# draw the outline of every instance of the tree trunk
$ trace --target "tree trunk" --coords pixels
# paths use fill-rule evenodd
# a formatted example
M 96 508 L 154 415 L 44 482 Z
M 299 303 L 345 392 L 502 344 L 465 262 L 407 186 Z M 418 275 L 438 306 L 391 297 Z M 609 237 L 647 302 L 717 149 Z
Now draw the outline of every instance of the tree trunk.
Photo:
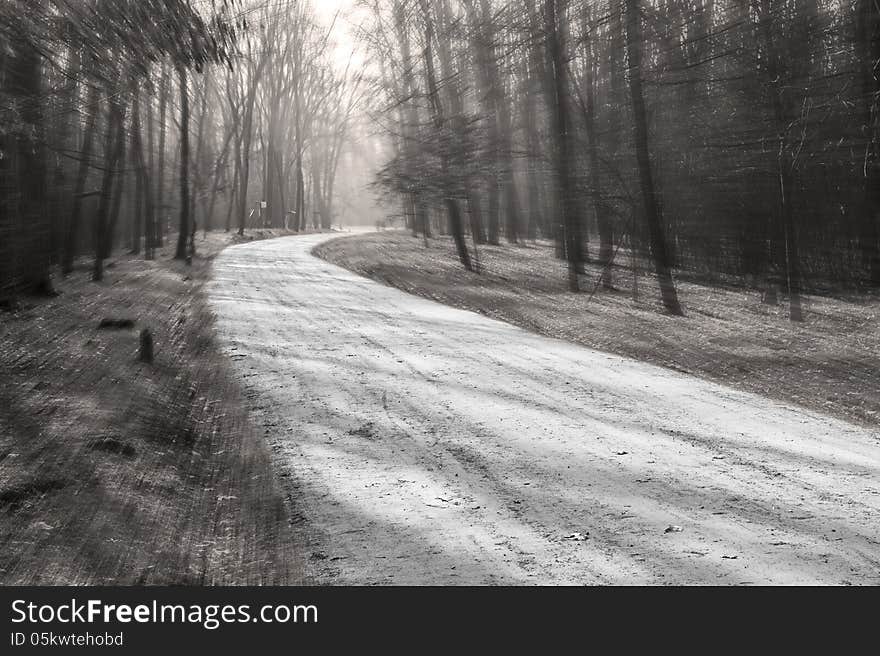
M 482 226 L 483 226 L 481 202 L 479 196 L 472 190 L 470 190 L 467 198 L 470 227 L 472 238 L 477 245 L 485 243 L 485 237 Z
M 214 173 L 209 203 L 206 220 L 213 223 L 213 215 L 215 207 L 221 179 L 221 175 L 225 172 L 229 155 L 230 145 L 233 135 L 233 131 L 229 130 L 226 137 L 214 168 Z M 225 226 L 226 233 L 230 230 L 228 217 Z
M 144 239 L 144 249 L 146 259 L 152 259 L 153 237 L 153 225 L 155 221 L 153 197 L 150 175 L 150 167 L 144 152 L 142 124 L 139 117 L 140 113 L 139 102 L 133 109 L 132 134 L 132 142 L 131 146 L 138 190 L 136 193 L 138 214 L 143 213 Z M 142 224 L 139 219 L 138 225 Z
M 201 98 L 199 110 L 195 155 L 193 159 L 193 188 L 190 201 L 191 205 L 190 215 L 191 225 L 191 248 L 193 252 L 195 248 L 194 237 L 197 227 L 198 207 L 197 202 L 203 191 L 204 184 L 203 159 L 205 132 L 205 123 L 207 115 L 207 99 L 210 88 L 211 80 L 210 75 L 206 75 L 203 81 Z M 207 219 L 203 228 L 206 233 L 209 227 Z
M 175 259 L 188 259 L 187 247 L 190 230 L 190 215 L 189 164 L 190 155 L 189 136 L 189 103 L 186 67 L 178 66 L 178 73 L 179 77 L 181 106 L 180 113 L 180 188 L 181 200 L 179 230 Z
M 167 109 L 167 101 L 169 90 L 169 77 L 167 67 L 163 64 L 160 84 L 159 103 L 159 128 L 158 151 L 158 163 L 156 171 L 156 207 L 157 217 L 154 236 L 154 245 L 159 248 L 163 246 L 168 214 L 164 196 L 165 184 L 165 154 L 167 123 L 166 117 Z
M 230 232 L 232 225 L 232 216 L 238 207 L 238 201 L 240 181 L 241 145 L 241 135 L 239 131 L 235 138 L 235 149 L 234 166 L 232 178 L 232 190 L 229 196 L 229 202 L 225 224 L 225 231 Z
M 21 256 L 13 266 L 13 276 L 29 294 L 51 291 L 50 271 L 51 255 L 51 228 L 48 222 L 46 196 L 46 177 L 47 167 L 45 143 L 46 128 L 44 123 L 42 70 L 40 52 L 26 35 L 14 34 L 8 43 L 3 43 L 4 52 L 0 61 L 6 68 L 0 70 L 3 80 L 3 91 L 12 96 L 12 102 L 19 108 L 22 125 L 13 130 L 15 136 L 8 139 L 10 152 L 3 152 L 3 168 L 10 167 L 12 172 L 3 171 L 3 178 L 7 175 L 14 175 L 11 187 L 20 191 L 17 202 L 4 194 L 3 205 L 11 205 L 9 213 L 20 220 L 21 231 L 16 231 L 12 238 L 19 247 Z M 7 221 L 7 207 L 1 207 L 0 226 Z M 3 187 L 8 184 L 7 179 L 0 179 Z M 6 143 L 7 139 L 5 134 L 0 137 Z M 4 110 L 8 100 L 4 97 Z M 0 279 L 0 286 L 7 281 Z
M 416 202 L 416 216 L 426 244 L 428 239 L 432 237 L 430 217 L 425 202 L 419 197 Z
M 305 184 L 302 169 L 302 158 L 298 155 L 295 166 L 297 198 L 296 203 L 296 211 L 297 231 L 306 231 L 308 227 L 307 224 L 307 218 L 305 215 Z
M 425 67 L 429 95 L 434 116 L 434 122 L 439 137 L 443 140 L 444 126 L 444 116 L 434 71 L 433 52 L 433 43 L 434 39 L 433 20 L 425 0 L 420 0 L 421 8 L 425 25 L 425 49 L 424 53 Z M 455 198 L 448 192 L 443 200 L 448 214 L 449 224 L 460 260 L 467 271 L 473 271 L 470 255 L 465 240 L 459 205 Z M 447 153 L 444 148 L 440 153 L 442 176 L 448 181 L 450 173 Z
M 238 203 L 239 223 L 238 234 L 243 236 L 248 212 L 248 192 L 253 131 L 254 131 L 253 119 L 257 88 L 257 77 L 251 83 L 248 95 L 245 99 L 245 115 L 241 127 L 242 133 L 241 157 L 239 165 L 239 172 L 240 178 L 238 192 Z M 261 67 L 255 75 L 258 75 Z
M 571 141 L 569 133 L 567 64 L 565 59 L 566 35 L 564 20 L 564 0 L 545 0 L 546 44 L 547 48 L 548 88 L 549 95 L 548 100 L 555 143 L 557 184 L 559 200 L 558 204 L 561 214 L 562 242 L 568 266 L 568 289 L 573 292 L 579 292 L 578 272 L 582 269 L 579 239 L 575 226 L 577 219 L 577 212 L 574 185 L 571 173 Z
M 591 191 L 600 239 L 599 263 L 602 267 L 602 284 L 605 289 L 613 289 L 613 276 L 612 269 L 614 254 L 614 238 L 609 209 L 602 197 L 601 182 L 599 170 L 598 143 L 595 122 L 595 88 L 594 69 L 595 65 L 593 39 L 590 28 L 592 24 L 589 13 L 589 6 L 585 4 L 585 32 L 588 36 L 585 46 L 587 55 L 586 62 L 586 77 L 585 92 L 586 96 L 585 119 L 589 151 Z
M 64 227 L 63 216 L 70 199 L 63 157 L 55 152 L 52 179 L 50 216 L 52 221 L 52 248 L 51 255 L 53 264 L 60 262 L 64 256 Z M 73 44 L 68 49 L 69 67 L 66 73 L 67 81 L 66 87 L 61 99 L 61 107 L 70 107 L 78 102 L 79 79 L 82 68 L 82 59 L 77 45 Z M 52 138 L 59 149 L 66 150 L 70 134 L 79 119 L 78 112 L 70 112 L 65 118 L 57 121 L 57 128 Z
M 114 163 L 114 167 L 118 167 L 114 172 L 114 189 L 107 222 L 104 233 L 102 257 L 105 259 L 110 257 L 115 240 L 116 228 L 120 214 L 120 207 L 125 188 L 126 177 L 125 154 L 126 145 L 124 123 L 125 116 L 123 107 L 123 113 L 119 116 L 120 126 L 116 134 L 117 143 Z
M 799 255 L 792 203 L 794 179 L 793 163 L 787 141 L 791 123 L 791 112 L 786 106 L 783 95 L 786 91 L 787 84 L 780 72 L 783 68 L 778 49 L 774 41 L 770 28 L 773 11 L 770 0 L 761 0 L 761 28 L 763 32 L 765 61 L 765 83 L 768 88 L 778 144 L 776 156 L 777 198 L 777 211 L 775 215 L 775 226 L 771 227 L 772 257 L 778 269 L 785 270 L 785 279 L 789 294 L 790 321 L 803 321 L 800 297 L 801 281 L 799 263 Z
M 645 217 L 651 242 L 651 249 L 662 300 L 665 308 L 670 314 L 678 316 L 683 315 L 669 266 L 666 239 L 659 204 L 656 195 L 650 161 L 646 112 L 642 88 L 641 69 L 642 44 L 641 29 L 640 0 L 627 0 L 627 52 L 630 69 L 630 86 L 633 115 L 635 148 Z
M 73 271 L 73 261 L 77 251 L 83 199 L 91 162 L 94 143 L 94 137 L 97 119 L 100 110 L 99 99 L 99 88 L 96 84 L 90 83 L 88 95 L 86 124 L 83 133 L 82 143 L 76 181 L 73 195 L 71 213 L 67 228 L 64 255 L 62 265 L 62 274 L 67 275 Z
M 862 93 L 865 103 L 862 111 L 864 130 L 868 142 L 865 149 L 864 182 L 864 205 L 860 245 L 863 262 L 868 272 L 868 283 L 874 287 L 880 287 L 880 67 L 880 7 L 875 0 L 858 0 L 857 13 L 858 48 Z
M 111 209 L 113 184 L 115 170 L 122 156 L 122 149 L 124 145 L 124 116 L 123 109 L 118 105 L 119 99 L 114 97 L 111 102 L 105 141 L 105 169 L 103 175 L 98 212 L 95 223 L 95 254 L 92 280 L 97 281 L 103 280 L 103 261 L 106 257 L 112 244 L 112 238 L 109 234 L 109 217 Z
M 417 156 L 415 151 L 417 147 L 414 136 L 419 120 L 419 111 L 415 101 L 417 91 L 411 52 L 409 31 L 407 27 L 405 14 L 406 8 L 405 3 L 399 0 L 395 0 L 394 9 L 396 35 L 400 42 L 402 63 L 402 96 L 408 99 L 401 111 L 403 119 L 403 150 L 405 161 L 414 164 Z M 412 210 L 413 230 L 414 235 L 421 230 L 426 241 L 430 235 L 430 229 L 425 218 L 425 213 L 419 209 L 423 203 L 421 192 L 410 187 L 409 196 L 409 204 Z
M 803 320 L 800 294 L 801 290 L 801 279 L 799 263 L 799 254 L 792 203 L 792 196 L 794 181 L 794 177 L 792 173 L 792 162 L 788 156 L 784 137 L 780 137 L 780 152 L 778 160 L 779 186 L 780 184 L 779 196 L 782 207 L 781 212 L 783 221 L 786 270 L 787 274 L 787 285 L 789 293 L 789 316 L 791 321 L 799 322 Z
M 140 158 L 144 155 L 140 151 L 140 91 L 136 84 L 133 89 L 130 146 L 130 160 L 135 172 L 134 208 L 132 226 L 131 254 L 140 254 L 141 240 L 143 230 L 143 175 L 140 169 Z
M 487 85 L 487 91 L 491 97 L 491 104 L 497 123 L 496 159 L 500 192 L 504 205 L 504 217 L 505 237 L 509 243 L 515 243 L 519 240 L 520 224 L 520 215 L 519 202 L 514 181 L 512 145 L 512 123 L 510 115 L 510 107 L 502 87 L 502 75 L 498 65 L 496 18 L 493 15 L 489 0 L 480 0 L 484 37 L 484 63 Z
M 500 192 L 498 179 L 493 174 L 488 181 L 488 211 L 489 215 L 487 225 L 487 240 L 489 244 L 495 245 L 499 245 L 500 211 Z
M 539 229 L 543 236 L 548 236 L 547 222 L 541 209 L 542 185 L 540 184 L 537 163 L 540 152 L 540 140 L 538 132 L 538 116 L 537 99 L 544 90 L 546 98 L 550 98 L 552 94 L 547 92 L 547 78 L 544 67 L 544 58 L 541 51 L 540 25 L 534 0 L 526 0 L 526 9 L 528 16 L 529 30 L 532 36 L 532 42 L 528 44 L 528 52 L 523 58 L 524 126 L 528 153 L 527 168 L 527 187 L 529 200 L 528 205 L 527 235 L 530 240 L 536 241 Z
M 147 154 L 144 166 L 144 182 L 147 195 L 145 240 L 145 255 L 147 259 L 155 259 L 156 231 L 157 227 L 154 188 L 155 165 L 153 103 L 152 98 L 148 98 L 146 119 L 147 147 Z

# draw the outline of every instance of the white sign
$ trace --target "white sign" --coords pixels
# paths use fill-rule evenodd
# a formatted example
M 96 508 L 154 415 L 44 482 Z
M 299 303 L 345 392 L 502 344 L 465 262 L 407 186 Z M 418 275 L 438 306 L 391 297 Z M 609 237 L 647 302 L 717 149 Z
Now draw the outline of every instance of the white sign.
M 260 203 L 261 209 L 266 209 L 267 207 L 267 202 L 265 201 L 261 201 Z

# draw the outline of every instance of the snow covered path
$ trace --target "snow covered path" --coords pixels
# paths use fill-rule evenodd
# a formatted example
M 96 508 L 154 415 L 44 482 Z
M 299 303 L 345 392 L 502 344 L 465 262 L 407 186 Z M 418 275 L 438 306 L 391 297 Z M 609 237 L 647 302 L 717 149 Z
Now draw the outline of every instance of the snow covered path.
M 250 411 L 264 426 L 310 540 L 312 575 L 322 584 L 707 584 L 880 583 L 880 431 L 871 431 L 668 370 L 528 333 L 522 329 L 416 297 L 355 275 L 310 255 L 311 249 L 332 234 L 262 241 L 228 248 L 217 257 L 209 292 L 222 342 L 245 386 Z

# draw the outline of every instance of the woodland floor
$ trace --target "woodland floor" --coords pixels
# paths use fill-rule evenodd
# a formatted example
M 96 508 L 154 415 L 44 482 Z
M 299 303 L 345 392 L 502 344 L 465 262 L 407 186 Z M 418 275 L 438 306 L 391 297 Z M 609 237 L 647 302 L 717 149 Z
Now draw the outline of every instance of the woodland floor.
M 426 246 L 423 240 L 395 230 L 327 241 L 315 250 L 319 257 L 399 289 L 518 325 L 532 331 L 694 375 L 869 427 L 880 426 L 880 296 L 804 296 L 805 322 L 788 322 L 786 303 L 771 307 L 762 303 L 759 292 L 732 286 L 715 286 L 679 279 L 677 288 L 687 317 L 678 319 L 664 314 L 657 299 L 658 293 L 654 276 L 642 275 L 638 278 L 639 301 L 633 302 L 631 269 L 616 266 L 613 271 L 615 292 L 598 289 L 592 297 L 601 269 L 589 264 L 581 278 L 582 294 L 567 292 L 565 267 L 547 243 L 479 247 L 480 275 L 463 270 L 450 238 L 434 238 Z
M 0 312 L 0 584 L 111 584 L 290 584 L 303 582 L 299 549 L 289 524 L 290 510 L 273 472 L 267 446 L 250 423 L 226 360 L 216 349 L 212 317 L 202 292 L 215 254 L 231 243 L 275 236 L 271 231 L 254 231 L 243 238 L 216 233 L 197 237 L 198 255 L 191 266 L 170 259 L 173 245 L 165 248 L 154 261 L 119 253 L 109 261 L 102 284 L 89 281 L 90 262 L 83 260 L 69 278 L 56 281 L 57 298 L 23 298 L 17 307 Z M 148 327 L 154 335 L 155 360 L 152 366 L 138 362 L 139 331 Z M 103 318 L 135 320 L 134 328 L 108 331 L 97 327 Z

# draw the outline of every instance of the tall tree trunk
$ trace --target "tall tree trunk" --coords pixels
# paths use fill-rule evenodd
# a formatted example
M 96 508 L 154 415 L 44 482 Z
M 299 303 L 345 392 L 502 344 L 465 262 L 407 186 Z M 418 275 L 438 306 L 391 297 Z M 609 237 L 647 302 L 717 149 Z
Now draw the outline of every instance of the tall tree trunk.
M 125 120 L 124 107 L 120 119 L 120 127 L 116 134 L 117 141 L 114 164 L 116 168 L 114 172 L 114 189 L 106 226 L 104 232 L 102 257 L 105 259 L 110 257 L 115 240 L 116 227 L 119 219 L 121 202 L 124 194 L 127 174 L 125 163 L 125 151 L 126 145 L 124 124 Z
M 273 196 L 273 201 L 275 210 L 273 215 L 276 227 L 286 229 L 287 225 L 287 206 L 286 208 L 287 197 L 285 190 L 284 159 L 284 154 L 278 149 L 274 149 L 273 153 L 274 155 L 270 163 L 270 167 L 274 167 L 274 174 L 276 185 Z
M 394 1 L 394 10 L 396 35 L 400 42 L 402 63 L 401 79 L 402 83 L 402 95 L 408 100 L 401 109 L 401 114 L 403 126 L 403 153 L 406 162 L 414 164 L 417 156 L 416 151 L 417 146 L 414 137 L 419 121 L 419 110 L 415 100 L 417 93 L 410 43 L 410 36 L 406 21 L 406 3 L 399 0 Z M 412 227 L 414 235 L 419 231 L 423 232 L 423 237 L 427 240 L 430 235 L 430 227 L 427 223 L 425 211 L 419 209 L 423 204 L 420 191 L 410 188 L 408 205 L 411 206 L 413 223 Z
M 234 161 L 234 165 L 232 179 L 232 189 L 229 195 L 229 203 L 225 223 L 225 231 L 230 232 L 232 225 L 232 219 L 233 213 L 237 211 L 240 179 L 241 149 L 241 136 L 240 132 L 235 136 Z
M 8 43 L 4 43 L 3 57 L 6 70 L 1 69 L 5 90 L 10 94 L 18 107 L 23 125 L 16 129 L 14 138 L 9 139 L 12 153 L 3 152 L 4 159 L 11 160 L 12 175 L 17 175 L 12 185 L 20 191 L 18 203 L 4 199 L 11 207 L 11 214 L 18 215 L 23 229 L 13 236 L 23 254 L 13 274 L 27 292 L 51 291 L 50 269 L 51 261 L 51 228 L 49 224 L 46 199 L 46 179 L 47 167 L 45 143 L 46 129 L 44 122 L 41 55 L 34 43 L 25 34 L 14 34 Z M 0 224 L 8 220 L 6 216 L 0 216 Z M 0 180 L 4 187 L 7 180 Z
M 473 189 L 469 189 L 467 201 L 470 227 L 472 238 L 477 245 L 485 243 L 485 236 L 483 232 L 482 208 L 480 199 L 477 193 Z
M 575 226 L 577 222 L 577 206 L 575 196 L 574 182 L 571 173 L 571 139 L 569 133 L 567 64 L 565 55 L 566 41 L 566 32 L 564 20 L 564 0 L 545 0 L 545 22 L 547 46 L 548 89 L 549 95 L 548 100 L 555 143 L 557 187 L 559 200 L 558 204 L 561 215 L 562 241 L 568 266 L 568 281 L 569 291 L 579 292 L 578 272 L 582 269 L 579 239 Z
M 140 159 L 143 155 L 139 145 L 141 127 L 140 122 L 140 91 L 136 84 L 133 89 L 130 146 L 130 160 L 135 173 L 134 211 L 132 218 L 132 226 L 131 254 L 140 254 L 143 229 L 143 177 L 140 167 Z
M 189 130 L 190 113 L 189 108 L 189 93 L 187 79 L 187 72 L 185 66 L 178 66 L 178 73 L 179 77 L 181 106 L 180 113 L 180 188 L 181 200 L 179 230 L 175 259 L 187 259 L 187 248 L 190 231 L 190 215 L 189 164 L 190 157 Z
M 864 182 L 864 205 L 860 245 L 863 262 L 868 271 L 868 283 L 874 287 L 880 287 L 880 62 L 880 8 L 876 0 L 857 0 L 857 42 L 860 65 L 861 89 L 864 102 L 862 111 L 864 130 L 868 142 L 865 149 Z
M 230 150 L 230 145 L 234 135 L 233 130 L 229 130 L 224 140 L 221 151 L 215 164 L 212 186 L 206 220 L 213 223 L 213 215 L 220 186 L 221 174 L 225 180 L 225 173 Z M 225 227 L 227 233 L 229 230 L 229 220 L 227 219 Z
M 545 214 L 542 211 L 542 193 L 543 187 L 540 183 L 537 163 L 540 153 L 540 140 L 538 132 L 538 115 L 537 98 L 543 93 L 549 99 L 552 95 L 552 91 L 548 91 L 547 83 L 548 77 L 545 71 L 540 37 L 541 29 L 538 13 L 534 0 L 525 1 L 530 34 L 532 35 L 532 42 L 528 44 L 528 51 L 523 58 L 524 126 L 528 153 L 527 168 L 527 186 L 529 199 L 528 208 L 527 231 L 528 238 L 534 241 L 537 237 L 539 230 L 545 237 L 550 235 Z
M 190 201 L 191 205 L 190 215 L 191 219 L 191 247 L 194 252 L 194 236 L 197 229 L 198 206 L 197 201 L 203 192 L 204 181 L 203 164 L 203 154 L 205 134 L 205 123 L 207 116 L 207 100 L 212 77 L 207 73 L 203 81 L 199 112 L 195 154 L 193 160 L 193 190 Z M 210 228 L 206 219 L 204 227 L 205 233 Z
M 147 151 L 146 161 L 144 165 L 144 173 L 147 203 L 146 207 L 145 252 L 146 259 L 155 259 L 156 231 L 157 226 L 154 189 L 155 171 L 155 151 L 154 134 L 153 103 L 152 98 L 148 98 L 146 117 Z
M 519 202 L 514 182 L 512 144 L 512 123 L 510 115 L 510 107 L 502 87 L 502 75 L 498 65 L 497 41 L 498 37 L 497 20 L 493 13 L 489 0 L 480 0 L 482 25 L 483 64 L 486 88 L 495 122 L 495 156 L 500 194 L 504 201 L 504 219 L 505 237 L 510 244 L 518 241 L 520 229 L 520 213 Z
M 296 154 L 294 165 L 295 207 L 294 205 L 295 219 L 295 231 L 299 232 L 307 230 L 305 215 L 304 217 L 305 209 L 304 196 L 305 190 L 302 169 L 302 159 L 300 154 Z
M 432 237 L 431 223 L 429 213 L 424 200 L 417 196 L 416 205 L 416 216 L 426 244 L 428 239 Z
M 500 214 L 501 210 L 500 201 L 500 191 L 498 178 L 492 174 L 487 181 L 488 191 L 488 210 L 487 233 L 487 243 L 495 245 L 499 245 L 500 221 Z
M 142 125 L 139 116 L 140 109 L 139 102 L 132 120 L 132 151 L 138 190 L 136 194 L 138 206 L 137 213 L 143 213 L 144 239 L 145 256 L 148 260 L 153 258 L 152 250 L 154 214 L 153 197 L 148 160 L 144 153 Z
M 540 210 L 540 194 L 536 161 L 539 149 L 537 133 L 536 105 L 535 96 L 536 81 L 532 72 L 528 57 L 523 57 L 523 86 L 521 90 L 523 108 L 523 128 L 525 136 L 527 154 L 526 167 L 526 188 L 528 196 L 528 203 L 526 225 L 526 235 L 529 240 L 536 240 L 541 219 Z M 536 46 L 530 46 L 530 52 L 536 50 Z
M 156 208 L 157 216 L 154 241 L 155 246 L 159 248 L 163 246 L 168 214 L 165 198 L 165 181 L 166 177 L 165 170 L 167 120 L 166 119 L 169 89 L 169 75 L 167 66 L 163 64 L 160 83 L 159 102 L 159 127 L 158 150 L 158 163 L 156 171 Z
M 242 155 L 239 167 L 238 204 L 237 212 L 238 214 L 238 235 L 244 235 L 249 208 L 248 201 L 248 189 L 249 183 L 251 140 L 249 136 L 243 140 Z
M 794 184 L 794 165 L 788 143 L 792 112 L 787 108 L 783 95 L 786 91 L 787 81 L 782 79 L 782 64 L 779 50 L 773 38 L 771 28 L 774 12 L 771 0 L 761 0 L 761 15 L 760 26 L 763 36 L 763 47 L 765 58 L 765 83 L 768 89 L 778 143 L 776 155 L 777 199 L 777 210 L 774 217 L 776 225 L 771 228 L 772 254 L 777 268 L 785 271 L 785 279 L 789 294 L 789 316 L 792 321 L 802 321 L 803 317 L 800 298 L 801 284 L 798 243 L 794 222 L 793 198 Z
M 784 253 L 787 277 L 787 285 L 789 293 L 789 316 L 791 321 L 799 322 L 804 320 L 801 305 L 801 277 L 799 263 L 799 253 L 792 202 L 794 183 L 794 176 L 792 172 L 793 163 L 788 155 L 784 136 L 780 136 L 780 148 L 778 156 L 779 195 L 784 234 Z
M 600 239 L 599 261 L 602 268 L 602 282 L 604 289 L 613 289 L 613 278 L 612 267 L 614 256 L 614 234 L 609 209 L 602 196 L 598 151 L 598 140 L 595 123 L 595 81 L 594 70 L 595 66 L 594 47 L 592 32 L 592 23 L 589 6 L 585 4 L 585 14 L 584 29 L 586 36 L 586 77 L 585 92 L 586 96 L 585 119 L 588 142 L 591 191 Z
M 62 273 L 66 275 L 72 272 L 74 258 L 77 252 L 84 194 L 92 158 L 97 117 L 100 112 L 100 104 L 99 87 L 90 81 L 88 94 L 86 124 L 84 129 L 70 216 L 67 227 L 64 255 L 62 263 Z
M 64 214 L 70 200 L 63 157 L 60 153 L 55 153 L 52 179 L 50 216 L 52 220 L 52 250 L 51 255 L 53 264 L 62 261 L 64 254 Z M 66 73 L 67 81 L 61 100 L 61 107 L 69 107 L 77 105 L 80 73 L 82 69 L 82 58 L 77 45 L 73 44 L 68 49 L 69 65 Z M 69 137 L 79 119 L 78 112 L 69 112 L 67 117 L 57 121 L 57 128 L 52 138 L 62 151 L 67 149 Z
M 421 9 L 425 26 L 425 49 L 424 53 L 425 67 L 429 96 L 434 117 L 434 121 L 438 136 L 444 139 L 444 117 L 442 105 L 437 85 L 433 57 L 433 44 L 434 38 L 433 19 L 428 8 L 426 0 L 420 0 Z M 448 213 L 449 225 L 455 243 L 459 258 L 466 270 L 473 271 L 470 255 L 465 240 L 460 210 L 458 203 L 449 190 L 445 195 L 444 202 Z M 450 176 L 450 169 L 446 150 L 442 149 L 440 154 L 442 174 L 447 181 Z
M 641 190 L 646 222 L 651 242 L 651 249 L 656 273 L 664 306 L 670 314 L 678 316 L 683 315 L 670 269 L 664 228 L 658 200 L 655 191 L 649 153 L 647 120 L 642 85 L 642 48 L 640 0 L 626 0 L 627 34 L 627 52 L 630 70 L 630 86 L 634 128 L 634 138 Z
M 105 140 L 105 168 L 102 181 L 98 212 L 95 223 L 95 257 L 92 278 L 95 282 L 103 279 L 103 261 L 107 256 L 112 245 L 109 223 L 111 209 L 113 184 L 116 170 L 122 156 L 122 149 L 124 145 L 124 112 L 117 97 L 111 100 Z
M 265 57 L 255 73 L 244 102 L 245 106 L 245 114 L 241 126 L 241 156 L 239 166 L 239 173 L 240 177 L 238 191 L 239 235 L 243 235 L 248 213 L 248 191 L 250 172 L 250 161 L 254 128 L 254 109 L 256 98 L 258 79 L 265 61 Z

